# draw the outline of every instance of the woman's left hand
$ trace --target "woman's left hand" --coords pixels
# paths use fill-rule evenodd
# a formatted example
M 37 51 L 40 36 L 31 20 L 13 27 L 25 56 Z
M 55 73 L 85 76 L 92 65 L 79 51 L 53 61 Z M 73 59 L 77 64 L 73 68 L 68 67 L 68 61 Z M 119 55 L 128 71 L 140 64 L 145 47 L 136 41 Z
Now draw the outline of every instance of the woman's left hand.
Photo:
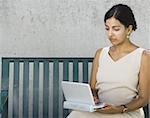
M 105 107 L 98 109 L 95 111 L 97 112 L 109 114 L 121 113 L 122 111 L 122 106 L 114 106 L 107 104 L 106 103 Z

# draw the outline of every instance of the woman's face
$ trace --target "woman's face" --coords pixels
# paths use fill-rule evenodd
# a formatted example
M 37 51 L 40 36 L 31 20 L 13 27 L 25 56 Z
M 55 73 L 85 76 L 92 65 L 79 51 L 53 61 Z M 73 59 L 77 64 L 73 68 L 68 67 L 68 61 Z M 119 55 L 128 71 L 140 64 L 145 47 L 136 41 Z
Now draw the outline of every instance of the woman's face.
M 128 28 L 124 28 L 126 27 L 118 20 L 113 17 L 112 17 L 108 19 L 107 18 L 105 25 L 106 33 L 108 37 L 108 38 L 113 45 L 118 45 L 123 43 L 127 40 Z

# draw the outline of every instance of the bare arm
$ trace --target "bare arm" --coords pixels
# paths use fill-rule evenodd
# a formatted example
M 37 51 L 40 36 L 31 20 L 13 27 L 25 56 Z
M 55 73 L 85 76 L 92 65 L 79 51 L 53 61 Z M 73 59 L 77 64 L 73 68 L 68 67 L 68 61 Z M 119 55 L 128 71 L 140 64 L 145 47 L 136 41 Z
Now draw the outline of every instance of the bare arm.
M 102 49 L 98 49 L 100 50 L 97 50 L 92 64 L 91 76 L 90 81 L 90 85 L 92 90 L 93 96 L 97 97 L 97 91 L 95 87 L 96 83 L 96 74 L 98 70 L 99 62 L 98 63 L 99 59 L 99 56 Z
M 148 102 L 150 95 L 150 86 L 149 88 L 150 80 L 150 70 L 149 72 L 150 68 L 150 52 L 146 51 L 145 50 L 142 56 L 140 71 L 139 76 L 139 84 L 138 97 L 134 99 L 130 102 L 127 104 L 126 105 L 126 106 L 128 109 L 126 112 L 134 111 L 135 110 L 145 106 Z M 108 105 L 110 106 L 103 109 L 98 109 L 97 111 L 101 113 L 120 113 L 122 112 L 124 107 L 120 106 L 112 106 Z
M 145 106 L 148 102 L 149 98 L 149 91 L 150 87 L 149 89 L 150 79 L 150 52 L 146 51 L 144 51 L 142 58 L 141 66 L 139 76 L 139 86 L 138 97 L 139 98 L 135 99 L 129 103 L 125 105 L 128 107 L 128 111 L 126 112 L 132 111 Z

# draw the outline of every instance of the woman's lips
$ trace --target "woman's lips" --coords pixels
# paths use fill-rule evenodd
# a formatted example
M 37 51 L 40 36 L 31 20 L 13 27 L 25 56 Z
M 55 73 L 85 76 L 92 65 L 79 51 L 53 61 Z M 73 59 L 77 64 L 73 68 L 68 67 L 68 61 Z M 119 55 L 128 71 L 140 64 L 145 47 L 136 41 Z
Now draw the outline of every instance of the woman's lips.
M 115 39 L 110 39 L 110 41 L 114 42 L 115 41 L 117 40 Z

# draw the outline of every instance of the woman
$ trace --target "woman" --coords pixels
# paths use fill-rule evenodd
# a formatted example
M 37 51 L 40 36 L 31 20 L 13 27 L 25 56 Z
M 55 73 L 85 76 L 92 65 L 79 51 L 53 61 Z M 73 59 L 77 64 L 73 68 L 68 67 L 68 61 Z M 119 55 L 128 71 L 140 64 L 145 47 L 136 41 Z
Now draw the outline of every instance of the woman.
M 108 38 L 112 44 L 112 46 L 103 48 L 97 50 L 93 63 L 90 83 L 94 98 L 96 103 L 100 102 L 104 102 L 108 105 L 101 109 L 97 109 L 94 113 L 79 111 L 73 111 L 67 118 L 144 118 L 144 113 L 142 108 L 147 104 L 149 95 L 149 84 L 150 76 L 149 72 L 150 64 L 150 53 L 142 48 L 141 48 L 130 41 L 130 37 L 131 33 L 137 29 L 137 27 L 133 12 L 128 5 L 119 4 L 112 7 L 105 15 L 104 21 Z

